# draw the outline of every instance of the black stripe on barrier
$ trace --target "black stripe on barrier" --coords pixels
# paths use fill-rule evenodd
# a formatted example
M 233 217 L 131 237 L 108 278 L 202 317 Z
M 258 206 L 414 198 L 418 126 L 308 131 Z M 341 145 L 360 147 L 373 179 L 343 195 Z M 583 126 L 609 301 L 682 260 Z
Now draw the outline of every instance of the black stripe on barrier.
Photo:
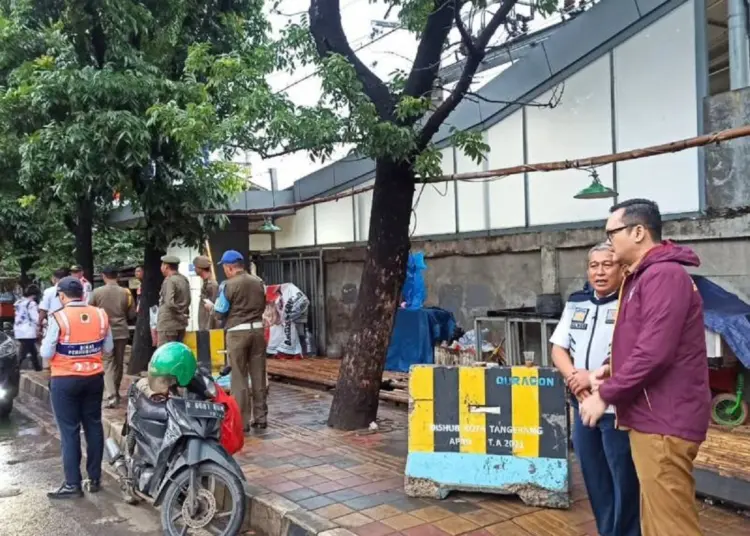
M 513 423 L 512 392 L 510 381 L 512 374 L 512 368 L 486 368 L 485 377 L 485 403 L 487 407 L 500 408 L 500 414 L 486 413 L 486 432 L 487 438 L 486 453 L 496 455 L 512 455 L 512 441 L 513 437 L 512 430 Z M 506 378 L 507 380 L 499 383 L 497 378 Z
M 539 458 L 558 458 L 563 459 L 567 458 L 568 443 L 567 432 L 567 416 L 564 384 L 560 373 L 551 368 L 539 368 L 539 403 L 541 435 L 539 449 Z
M 434 452 L 460 452 L 459 415 L 459 380 L 458 367 L 435 367 L 433 371 L 434 407 Z
M 204 331 L 198 331 L 196 335 L 196 342 L 198 362 L 200 366 L 206 367 L 211 371 L 211 359 L 210 336 L 210 331 L 202 330 Z

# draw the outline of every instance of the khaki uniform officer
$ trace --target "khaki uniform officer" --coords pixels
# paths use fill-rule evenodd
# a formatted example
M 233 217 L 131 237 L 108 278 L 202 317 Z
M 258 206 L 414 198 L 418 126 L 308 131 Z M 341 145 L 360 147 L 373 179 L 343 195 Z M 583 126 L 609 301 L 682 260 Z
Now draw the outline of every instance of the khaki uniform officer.
M 175 341 L 182 342 L 184 338 L 189 319 L 189 312 L 191 300 L 190 284 L 187 278 L 178 272 L 179 258 L 172 255 L 166 255 L 161 258 L 161 271 L 164 277 L 160 293 L 157 323 L 158 346 Z
M 94 290 L 90 301 L 93 306 L 104 309 L 108 316 L 113 338 L 114 348 L 112 352 L 104 352 L 103 356 L 104 368 L 104 395 L 105 407 L 113 408 L 119 404 L 120 400 L 119 389 L 122 381 L 124 356 L 129 336 L 128 320 L 134 318 L 135 312 L 135 303 L 129 290 L 120 286 L 118 282 L 118 273 L 116 269 L 107 267 L 102 270 L 102 278 L 105 284 Z
M 250 420 L 250 400 L 248 386 L 248 376 L 250 376 L 252 389 L 252 428 L 267 428 L 266 375 L 266 346 L 262 318 L 266 303 L 264 283 L 261 279 L 246 272 L 243 257 L 238 251 L 228 250 L 223 255 L 220 261 L 227 279 L 222 285 L 214 310 L 225 319 L 227 348 L 232 369 L 231 378 L 231 391 L 240 406 L 246 429 Z
M 218 293 L 218 284 L 214 278 L 211 269 L 211 262 L 209 258 L 205 256 L 198 256 L 193 261 L 196 273 L 202 280 L 198 318 L 199 322 L 198 330 L 210 330 L 215 329 L 219 326 L 217 320 L 213 312 L 213 306 L 216 301 Z

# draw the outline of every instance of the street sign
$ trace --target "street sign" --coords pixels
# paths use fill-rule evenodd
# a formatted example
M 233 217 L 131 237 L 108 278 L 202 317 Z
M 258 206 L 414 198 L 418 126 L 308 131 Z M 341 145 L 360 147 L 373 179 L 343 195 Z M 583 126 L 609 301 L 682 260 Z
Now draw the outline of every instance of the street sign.
M 406 493 L 412 496 L 444 498 L 450 490 L 478 491 L 519 495 L 524 502 L 538 506 L 565 508 L 569 506 L 569 474 L 568 447 L 569 427 L 564 381 L 555 368 L 520 367 L 441 366 L 417 365 L 411 368 L 409 384 L 410 403 L 409 424 L 409 444 L 406 471 Z

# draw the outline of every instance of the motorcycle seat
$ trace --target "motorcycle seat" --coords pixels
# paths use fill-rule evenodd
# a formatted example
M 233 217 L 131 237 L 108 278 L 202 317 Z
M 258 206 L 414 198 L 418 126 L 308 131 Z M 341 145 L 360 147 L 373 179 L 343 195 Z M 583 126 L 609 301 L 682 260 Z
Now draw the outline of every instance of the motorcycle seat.
M 165 422 L 168 420 L 168 414 L 166 408 L 166 402 L 155 402 L 146 396 L 142 395 L 135 398 L 136 411 L 139 417 L 147 420 Z

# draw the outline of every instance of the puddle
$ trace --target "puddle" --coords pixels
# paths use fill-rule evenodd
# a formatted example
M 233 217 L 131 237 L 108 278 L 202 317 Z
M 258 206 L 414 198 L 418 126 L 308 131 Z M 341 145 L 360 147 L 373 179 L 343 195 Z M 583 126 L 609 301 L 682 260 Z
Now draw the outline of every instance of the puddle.
M 4 419 L 0 419 L 0 443 L 10 441 L 15 438 L 22 435 L 37 435 L 42 432 L 35 422 L 18 411 L 14 409 L 8 418 Z

